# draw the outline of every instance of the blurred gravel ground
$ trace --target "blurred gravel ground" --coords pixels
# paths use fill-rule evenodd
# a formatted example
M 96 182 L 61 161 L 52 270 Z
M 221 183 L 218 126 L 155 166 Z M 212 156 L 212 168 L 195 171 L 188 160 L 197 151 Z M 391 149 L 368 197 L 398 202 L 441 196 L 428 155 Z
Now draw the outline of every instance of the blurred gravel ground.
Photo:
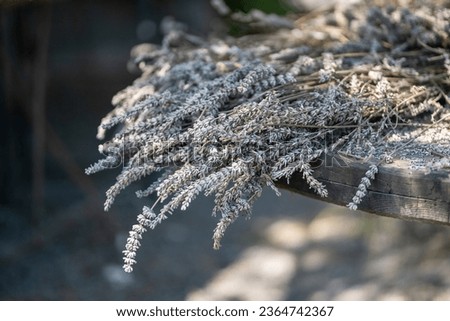
M 236 221 L 225 236 L 222 249 L 214 252 L 211 238 L 216 219 L 210 216 L 211 201 L 206 199 L 198 200 L 189 211 L 176 213 L 156 229 L 145 234 L 135 271 L 130 275 L 121 270 L 121 253 L 127 234 L 127 229 L 133 222 L 140 206 L 131 195 L 120 197 L 113 213 L 103 213 L 100 206 L 90 205 L 83 201 L 70 205 L 62 204 L 49 214 L 47 220 L 36 229 L 32 229 L 13 212 L 5 208 L 0 209 L 0 296 L 1 300 L 450 300 L 450 229 L 444 226 L 430 225 L 373 216 L 359 212 L 349 212 L 344 208 L 331 206 L 284 191 L 280 198 L 267 191 L 256 205 L 252 219 Z

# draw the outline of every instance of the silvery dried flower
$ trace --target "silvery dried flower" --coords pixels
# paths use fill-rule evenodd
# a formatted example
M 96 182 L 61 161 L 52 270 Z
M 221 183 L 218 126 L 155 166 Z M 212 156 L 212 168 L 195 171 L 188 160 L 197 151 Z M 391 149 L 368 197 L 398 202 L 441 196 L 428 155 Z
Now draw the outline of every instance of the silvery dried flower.
M 372 164 L 366 172 L 364 177 L 361 180 L 354 197 L 353 197 L 351 202 L 347 204 L 347 207 L 352 210 L 357 210 L 358 206 L 361 202 L 363 198 L 367 195 L 368 190 L 367 190 L 370 185 L 371 180 L 375 180 L 375 176 L 378 171 L 378 167 L 376 165 Z

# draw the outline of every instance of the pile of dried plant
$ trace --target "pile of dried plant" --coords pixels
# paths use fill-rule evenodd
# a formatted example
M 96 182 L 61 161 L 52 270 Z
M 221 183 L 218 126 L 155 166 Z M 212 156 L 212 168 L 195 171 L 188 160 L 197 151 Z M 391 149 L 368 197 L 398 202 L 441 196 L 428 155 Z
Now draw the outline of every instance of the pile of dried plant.
M 274 183 L 281 178 L 288 179 L 295 172 L 301 172 L 310 187 L 323 197 L 327 196 L 326 187 L 315 178 L 310 164 L 323 153 L 340 153 L 365 160 L 368 170 L 353 199 L 349 201 L 348 207 L 355 210 L 375 176 L 380 162 L 388 161 L 431 129 L 448 130 L 450 79 L 450 10 L 447 2 L 410 2 L 408 7 L 360 5 L 341 10 L 335 7 L 310 13 L 299 17 L 278 18 L 258 12 L 247 16 L 246 23 L 264 27 L 265 33 L 248 35 L 239 38 L 225 37 L 206 41 L 186 33 L 180 25 L 170 20 L 164 22 L 166 33 L 162 46 L 140 45 L 132 50 L 132 59 L 143 73 L 136 81 L 113 98 L 114 109 L 103 119 L 97 137 L 103 140 L 106 130 L 116 128 L 114 136 L 98 148 L 105 157 L 85 170 L 89 174 L 112 168 L 122 168 L 117 181 L 107 192 L 105 211 L 110 208 L 116 196 L 131 183 L 161 170 L 159 178 L 146 189 L 136 193 L 139 198 L 156 193 L 158 200 L 150 207 L 144 207 L 130 233 L 124 253 L 125 271 L 131 272 L 142 235 L 148 228 L 152 229 L 176 209 L 185 210 L 198 194 L 213 195 L 215 199 L 213 213 L 221 216 L 213 237 L 217 249 L 226 228 L 240 216 L 248 216 L 255 200 L 260 196 L 265 185 L 279 193 Z M 436 152 L 445 159 L 450 156 L 449 143 L 428 144 L 423 153 Z M 224 6 L 222 1 L 213 1 L 217 7 Z M 223 7 L 223 15 L 231 14 Z

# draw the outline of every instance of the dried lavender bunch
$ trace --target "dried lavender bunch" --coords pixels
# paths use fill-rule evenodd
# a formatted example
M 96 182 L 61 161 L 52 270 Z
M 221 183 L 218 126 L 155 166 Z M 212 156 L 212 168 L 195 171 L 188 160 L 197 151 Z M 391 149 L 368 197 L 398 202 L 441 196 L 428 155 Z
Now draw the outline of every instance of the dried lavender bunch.
M 133 61 L 143 73 L 136 81 L 113 97 L 114 109 L 102 120 L 97 137 L 103 139 L 107 130 L 116 129 L 115 136 L 98 147 L 105 157 L 85 170 L 90 174 L 106 169 L 122 168 L 117 180 L 106 193 L 105 210 L 109 210 L 118 194 L 133 182 L 144 179 L 152 173 L 161 172 L 161 176 L 146 189 L 137 192 L 137 197 L 147 197 L 155 193 L 158 200 L 149 207 L 144 207 L 130 233 L 124 252 L 124 270 L 131 273 L 143 232 L 154 228 L 177 209 L 185 210 L 199 194 L 214 195 L 213 215 L 219 214 L 220 218 L 213 235 L 213 246 L 217 249 L 228 226 L 241 216 L 250 215 L 253 204 L 267 185 L 277 193 L 276 180 L 290 178 L 293 173 L 301 172 L 309 187 L 322 197 L 327 197 L 326 187 L 314 177 L 311 165 L 323 152 L 338 151 L 346 155 L 366 159 L 369 168 L 348 208 L 355 209 L 365 195 L 385 154 L 392 157 L 400 148 L 387 143 L 387 137 L 421 119 L 431 125 L 443 124 L 449 108 L 449 23 L 450 10 L 432 4 L 411 10 L 404 8 L 355 7 L 347 12 L 325 11 L 320 18 L 294 19 L 271 34 L 205 41 L 186 33 L 184 28 L 172 21 L 165 21 L 166 36 L 162 45 L 141 45 L 132 50 Z M 334 30 L 323 38 L 317 30 Z M 215 1 L 222 11 L 226 12 L 222 1 Z M 440 17 L 437 23 L 429 23 L 431 18 Z

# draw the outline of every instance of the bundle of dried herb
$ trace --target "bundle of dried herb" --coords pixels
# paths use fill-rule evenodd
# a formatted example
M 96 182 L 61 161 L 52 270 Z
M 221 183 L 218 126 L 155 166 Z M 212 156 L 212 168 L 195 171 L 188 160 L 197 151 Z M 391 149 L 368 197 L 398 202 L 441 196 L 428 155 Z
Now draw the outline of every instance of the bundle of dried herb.
M 277 29 L 270 33 L 206 41 L 188 34 L 177 24 L 169 21 L 162 46 L 142 45 L 133 49 L 131 57 L 142 73 L 136 81 L 113 98 L 114 109 L 103 119 L 97 137 L 103 139 L 106 130 L 117 128 L 113 138 L 99 146 L 99 150 L 105 157 L 85 170 L 88 174 L 121 166 L 117 181 L 106 193 L 105 211 L 110 208 L 116 196 L 131 183 L 144 178 L 155 172 L 162 171 L 161 176 L 146 189 L 136 193 L 141 198 L 157 193 L 157 201 L 150 207 L 145 207 L 132 228 L 124 252 L 125 271 L 131 272 L 142 235 L 148 228 L 152 229 L 176 209 L 185 210 L 198 194 L 214 195 L 215 203 L 212 213 L 221 215 L 214 233 L 214 248 L 218 248 L 226 228 L 240 216 L 248 216 L 255 201 L 267 185 L 279 194 L 274 182 L 281 178 L 288 179 L 295 172 L 300 172 L 311 188 L 323 197 L 327 197 L 327 188 L 314 177 L 311 163 L 323 153 L 337 152 L 365 160 L 368 170 L 348 208 L 356 209 L 377 172 L 377 165 L 399 155 L 408 148 L 420 149 L 424 153 L 430 153 L 432 148 L 447 161 L 450 156 L 449 140 L 443 139 L 425 144 L 415 144 L 432 131 L 448 130 L 450 79 L 450 10 L 447 2 L 410 2 L 408 7 L 359 5 L 343 10 L 333 8 L 291 18 L 289 25 L 262 13 L 248 17 Z M 216 6 L 223 5 L 222 1 L 214 1 Z M 446 161 L 438 163 L 448 166 Z

